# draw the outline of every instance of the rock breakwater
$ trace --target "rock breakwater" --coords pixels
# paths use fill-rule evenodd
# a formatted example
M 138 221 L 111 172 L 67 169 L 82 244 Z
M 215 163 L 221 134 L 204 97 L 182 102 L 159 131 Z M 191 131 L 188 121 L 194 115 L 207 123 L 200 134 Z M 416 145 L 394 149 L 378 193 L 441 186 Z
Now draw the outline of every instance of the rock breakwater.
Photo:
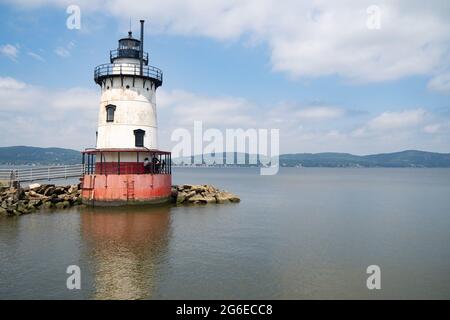
M 58 186 L 51 184 L 39 185 L 41 184 L 33 184 L 23 189 L 19 186 L 11 187 L 0 185 L 0 216 L 19 216 L 36 212 L 42 209 L 66 209 L 75 206 L 82 205 L 81 192 L 80 185 Z M 172 202 L 178 205 L 203 204 L 212 204 L 235 203 L 240 202 L 240 198 L 232 193 L 221 190 L 211 185 L 176 185 L 172 187 Z
M 81 198 L 80 196 L 81 192 L 78 185 L 62 186 L 57 186 L 50 184 L 42 185 L 34 184 L 27 188 L 15 187 L 0 187 L 0 215 L 13 216 L 18 216 L 35 212 L 41 209 L 50 209 L 54 208 L 59 209 L 64 209 L 82 204 Z
M 176 204 L 180 205 L 183 204 L 202 204 L 217 203 L 219 204 L 232 202 L 233 203 L 240 202 L 240 198 L 232 193 L 226 191 L 222 191 L 215 187 L 211 185 L 190 185 L 187 184 L 183 185 L 173 186 L 172 191 L 172 195 Z

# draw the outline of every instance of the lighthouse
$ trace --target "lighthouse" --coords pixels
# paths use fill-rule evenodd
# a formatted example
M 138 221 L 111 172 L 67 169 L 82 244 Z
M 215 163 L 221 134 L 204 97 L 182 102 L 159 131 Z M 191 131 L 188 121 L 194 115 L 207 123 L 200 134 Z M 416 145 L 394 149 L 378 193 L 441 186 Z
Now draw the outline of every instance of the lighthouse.
M 156 98 L 156 89 L 162 85 L 163 75 L 161 70 L 149 64 L 149 55 L 144 50 L 144 20 L 140 20 L 141 26 L 140 39 L 134 38 L 131 30 L 125 38 L 118 40 L 118 49 L 110 51 L 110 63 L 97 66 L 94 72 L 94 80 L 100 86 L 101 94 L 98 115 L 98 128 L 96 136 L 96 148 L 86 149 L 82 154 L 85 171 L 81 182 L 83 202 L 89 205 L 115 205 L 161 203 L 169 200 L 171 193 L 171 153 L 159 150 L 158 145 Z

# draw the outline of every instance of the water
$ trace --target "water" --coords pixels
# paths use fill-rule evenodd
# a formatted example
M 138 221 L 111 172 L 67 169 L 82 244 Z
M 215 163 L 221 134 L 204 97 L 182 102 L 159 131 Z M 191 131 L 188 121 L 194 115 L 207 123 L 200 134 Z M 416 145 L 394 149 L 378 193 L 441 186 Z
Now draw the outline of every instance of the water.
M 240 195 L 243 201 L 238 204 L 187 207 L 125 208 L 106 209 L 76 208 L 60 212 L 46 212 L 15 218 L 0 218 L 0 298 L 55 299 L 167 299 L 309 299 L 450 298 L 450 169 L 318 169 L 285 168 L 276 176 L 258 176 L 258 169 L 175 168 L 174 183 L 210 183 Z M 66 267 L 77 264 L 82 270 L 82 290 L 70 291 L 66 287 Z M 373 264 L 381 266 L 381 291 L 369 291 L 366 286 L 366 267 Z

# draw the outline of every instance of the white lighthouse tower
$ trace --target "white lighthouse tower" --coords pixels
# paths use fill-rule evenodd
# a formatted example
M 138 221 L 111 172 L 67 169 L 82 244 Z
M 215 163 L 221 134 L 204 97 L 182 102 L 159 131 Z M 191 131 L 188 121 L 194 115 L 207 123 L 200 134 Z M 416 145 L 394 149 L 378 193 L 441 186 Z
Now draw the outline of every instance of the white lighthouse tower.
M 94 79 L 101 89 L 101 99 L 99 108 L 98 119 L 97 141 L 95 149 L 87 149 L 83 154 L 83 161 L 86 165 L 86 173 L 83 179 L 83 200 L 87 203 L 113 205 L 113 204 L 159 202 L 165 201 L 170 197 L 171 185 L 171 160 L 170 153 L 158 150 L 157 116 L 156 105 L 156 89 L 162 85 L 163 77 L 161 70 L 149 65 L 148 54 L 143 51 L 144 31 L 144 21 L 141 20 L 141 31 L 140 40 L 133 38 L 131 30 L 128 36 L 119 40 L 118 49 L 110 51 L 110 63 L 95 67 Z

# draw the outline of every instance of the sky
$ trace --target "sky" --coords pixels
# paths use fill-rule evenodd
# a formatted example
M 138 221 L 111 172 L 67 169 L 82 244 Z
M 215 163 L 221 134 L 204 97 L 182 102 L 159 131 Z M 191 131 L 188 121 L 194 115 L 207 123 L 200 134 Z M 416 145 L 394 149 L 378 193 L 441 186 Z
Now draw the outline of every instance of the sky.
M 171 141 L 171 133 L 178 128 L 192 129 L 194 121 L 203 121 L 203 128 L 234 129 L 280 129 L 280 153 L 327 152 L 346 152 L 361 155 L 414 149 L 450 153 L 450 1 L 372 0 L 311 1 L 295 0 L 148 0 L 144 1 L 94 0 L 87 1 L 43 0 L 0 0 L 0 146 L 24 145 L 81 149 L 94 146 L 100 91 L 93 79 L 93 71 L 96 65 L 109 62 L 109 50 L 116 49 L 118 39 L 127 35 L 131 19 L 131 30 L 138 36 L 140 19 L 146 19 L 145 51 L 149 51 L 151 64 L 164 70 L 164 84 L 157 92 L 157 101 L 160 149 L 170 150 L 175 142 Z M 78 5 L 81 14 L 80 29 L 68 29 L 67 24 L 69 5 Z

